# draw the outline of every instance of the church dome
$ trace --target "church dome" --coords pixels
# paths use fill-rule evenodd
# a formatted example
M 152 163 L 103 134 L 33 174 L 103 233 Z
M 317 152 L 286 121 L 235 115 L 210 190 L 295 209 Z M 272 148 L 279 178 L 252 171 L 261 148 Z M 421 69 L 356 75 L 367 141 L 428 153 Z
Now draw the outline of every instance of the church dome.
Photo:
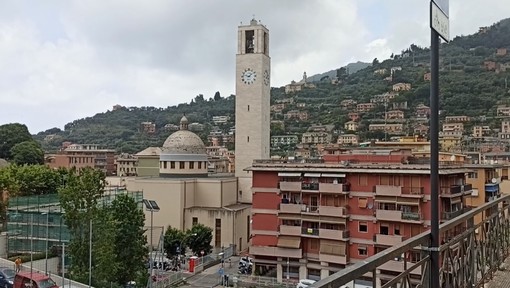
M 200 137 L 196 134 L 188 130 L 188 122 L 187 117 L 183 116 L 180 122 L 180 130 L 175 132 L 168 137 L 164 143 L 162 149 L 164 154 L 206 154 L 206 148 L 203 142 Z

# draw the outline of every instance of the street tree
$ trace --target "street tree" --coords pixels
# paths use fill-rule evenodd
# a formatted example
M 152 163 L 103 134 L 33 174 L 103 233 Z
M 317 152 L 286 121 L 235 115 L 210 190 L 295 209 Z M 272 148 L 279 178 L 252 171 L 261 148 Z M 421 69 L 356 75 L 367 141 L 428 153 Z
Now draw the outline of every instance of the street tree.
M 0 125 L 0 158 L 2 158 L 10 160 L 11 158 L 10 150 L 17 144 L 23 142 L 32 140 L 32 137 L 26 125 L 18 123 L 12 123 L 8 124 Z
M 115 283 L 118 273 L 122 272 L 126 265 L 131 264 L 127 258 L 125 262 L 118 262 L 116 235 L 117 237 L 116 223 L 112 212 L 107 208 L 100 208 L 94 216 L 92 228 L 93 230 L 93 252 L 92 285 L 95 287 L 109 287 L 111 283 Z M 127 249 L 130 247 L 124 247 Z
M 181 255 L 185 253 L 187 243 L 184 243 L 185 238 L 185 233 L 179 229 L 168 226 L 168 227 L 165 233 L 164 240 L 164 249 L 168 256 L 175 256 L 178 254 L 177 249 L 179 247 Z
M 70 268 L 70 273 L 72 278 L 79 281 L 88 281 L 89 251 L 89 237 L 90 233 L 89 224 L 94 217 L 98 215 L 99 202 L 103 195 L 105 184 L 105 176 L 102 171 L 87 167 L 80 170 L 72 169 L 68 175 L 64 186 L 60 187 L 58 191 L 61 205 L 65 212 L 64 216 L 64 220 L 69 230 L 71 238 L 69 245 L 69 252 L 73 259 L 73 263 Z
M 13 163 L 21 165 L 26 164 L 44 164 L 44 152 L 41 147 L 38 143 L 32 140 L 22 142 L 18 143 L 10 149 L 10 156 Z
M 145 216 L 143 211 L 133 197 L 127 194 L 117 196 L 108 211 L 111 211 L 113 223 L 115 223 L 115 253 L 116 257 L 115 261 L 122 269 L 118 270 L 115 276 L 115 280 L 118 284 L 123 285 L 130 281 L 134 281 L 138 283 L 147 277 L 145 262 L 148 253 L 147 244 L 147 240 L 144 231 Z
M 213 248 L 210 244 L 212 240 L 212 228 L 206 226 L 202 224 L 196 224 L 191 229 L 187 230 L 186 234 L 186 238 L 187 246 L 192 250 L 194 255 L 200 255 L 202 250 L 205 254 L 209 254 Z

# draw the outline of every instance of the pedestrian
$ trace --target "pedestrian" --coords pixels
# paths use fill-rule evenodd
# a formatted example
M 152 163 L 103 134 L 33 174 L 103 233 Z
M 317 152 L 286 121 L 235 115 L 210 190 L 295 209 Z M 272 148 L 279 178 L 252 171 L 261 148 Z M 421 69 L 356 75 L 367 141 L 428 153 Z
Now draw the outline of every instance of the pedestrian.
M 20 272 L 21 268 L 22 261 L 20 257 L 18 256 L 15 261 L 15 267 L 16 273 Z

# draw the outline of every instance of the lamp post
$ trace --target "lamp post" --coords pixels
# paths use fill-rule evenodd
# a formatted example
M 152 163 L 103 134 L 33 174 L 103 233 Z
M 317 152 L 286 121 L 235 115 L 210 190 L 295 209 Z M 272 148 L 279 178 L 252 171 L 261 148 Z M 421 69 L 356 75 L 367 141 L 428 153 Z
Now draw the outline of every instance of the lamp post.
M 30 273 L 31 279 L 33 279 L 32 275 L 33 271 L 33 236 L 34 238 L 33 231 L 33 211 L 31 214 L 31 226 L 30 239 Z
M 153 212 L 158 212 L 160 209 L 156 201 L 152 200 L 143 199 L 143 202 L 147 210 L 151 212 L 151 224 L 150 245 L 150 277 L 152 277 L 153 271 L 153 243 Z M 151 278 L 149 281 L 149 287 L 151 288 L 153 280 Z

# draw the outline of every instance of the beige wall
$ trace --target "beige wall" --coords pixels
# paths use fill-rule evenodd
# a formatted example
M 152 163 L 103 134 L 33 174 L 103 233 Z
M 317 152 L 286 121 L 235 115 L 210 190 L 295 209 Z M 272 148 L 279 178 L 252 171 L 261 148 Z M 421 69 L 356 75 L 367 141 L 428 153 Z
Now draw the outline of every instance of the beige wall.
M 148 176 L 155 177 L 159 176 L 159 156 L 138 156 L 138 160 L 137 175 L 141 177 L 146 177 Z
M 155 200 L 160 207 L 160 211 L 153 213 L 153 226 L 166 228 L 169 226 L 183 230 L 192 226 L 191 217 L 185 217 L 185 208 L 193 209 L 193 211 L 207 211 L 213 209 L 219 209 L 225 206 L 236 204 L 237 182 L 235 178 L 206 178 L 184 179 L 158 178 L 134 178 L 125 180 L 128 191 L 143 191 L 143 197 L 146 199 Z M 146 227 L 150 227 L 151 223 L 151 212 L 145 210 L 145 223 Z M 153 244 L 156 245 L 159 234 L 153 234 Z M 214 229 L 214 219 L 211 225 L 203 223 Z M 159 230 L 154 229 L 155 233 L 160 233 Z
M 227 208 L 212 209 L 200 208 L 190 208 L 185 210 L 185 217 L 186 229 L 190 229 L 192 226 L 192 221 L 193 217 L 197 218 L 199 223 L 212 228 L 213 230 L 213 237 L 211 245 L 216 248 L 215 242 L 216 238 L 216 231 L 215 227 L 216 219 L 221 219 L 221 243 L 218 247 L 227 247 L 232 244 L 235 244 L 237 251 L 246 250 L 248 247 L 249 237 L 248 233 L 249 217 L 251 213 L 251 209 L 247 206 L 246 208 L 236 211 L 231 210 Z
M 200 170 L 198 165 L 199 161 L 193 161 L 194 168 L 190 168 L 190 162 L 188 161 L 184 161 L 184 167 L 182 170 L 180 167 L 180 163 L 183 161 L 173 161 L 175 164 L 175 168 L 173 169 L 172 170 L 170 161 L 160 161 L 159 164 L 159 168 L 161 173 L 173 174 L 177 175 L 182 174 L 186 175 L 195 174 L 207 174 L 207 161 L 200 161 L 201 162 L 201 166 Z M 165 162 L 166 162 L 166 166 L 167 168 L 165 170 L 164 165 Z

